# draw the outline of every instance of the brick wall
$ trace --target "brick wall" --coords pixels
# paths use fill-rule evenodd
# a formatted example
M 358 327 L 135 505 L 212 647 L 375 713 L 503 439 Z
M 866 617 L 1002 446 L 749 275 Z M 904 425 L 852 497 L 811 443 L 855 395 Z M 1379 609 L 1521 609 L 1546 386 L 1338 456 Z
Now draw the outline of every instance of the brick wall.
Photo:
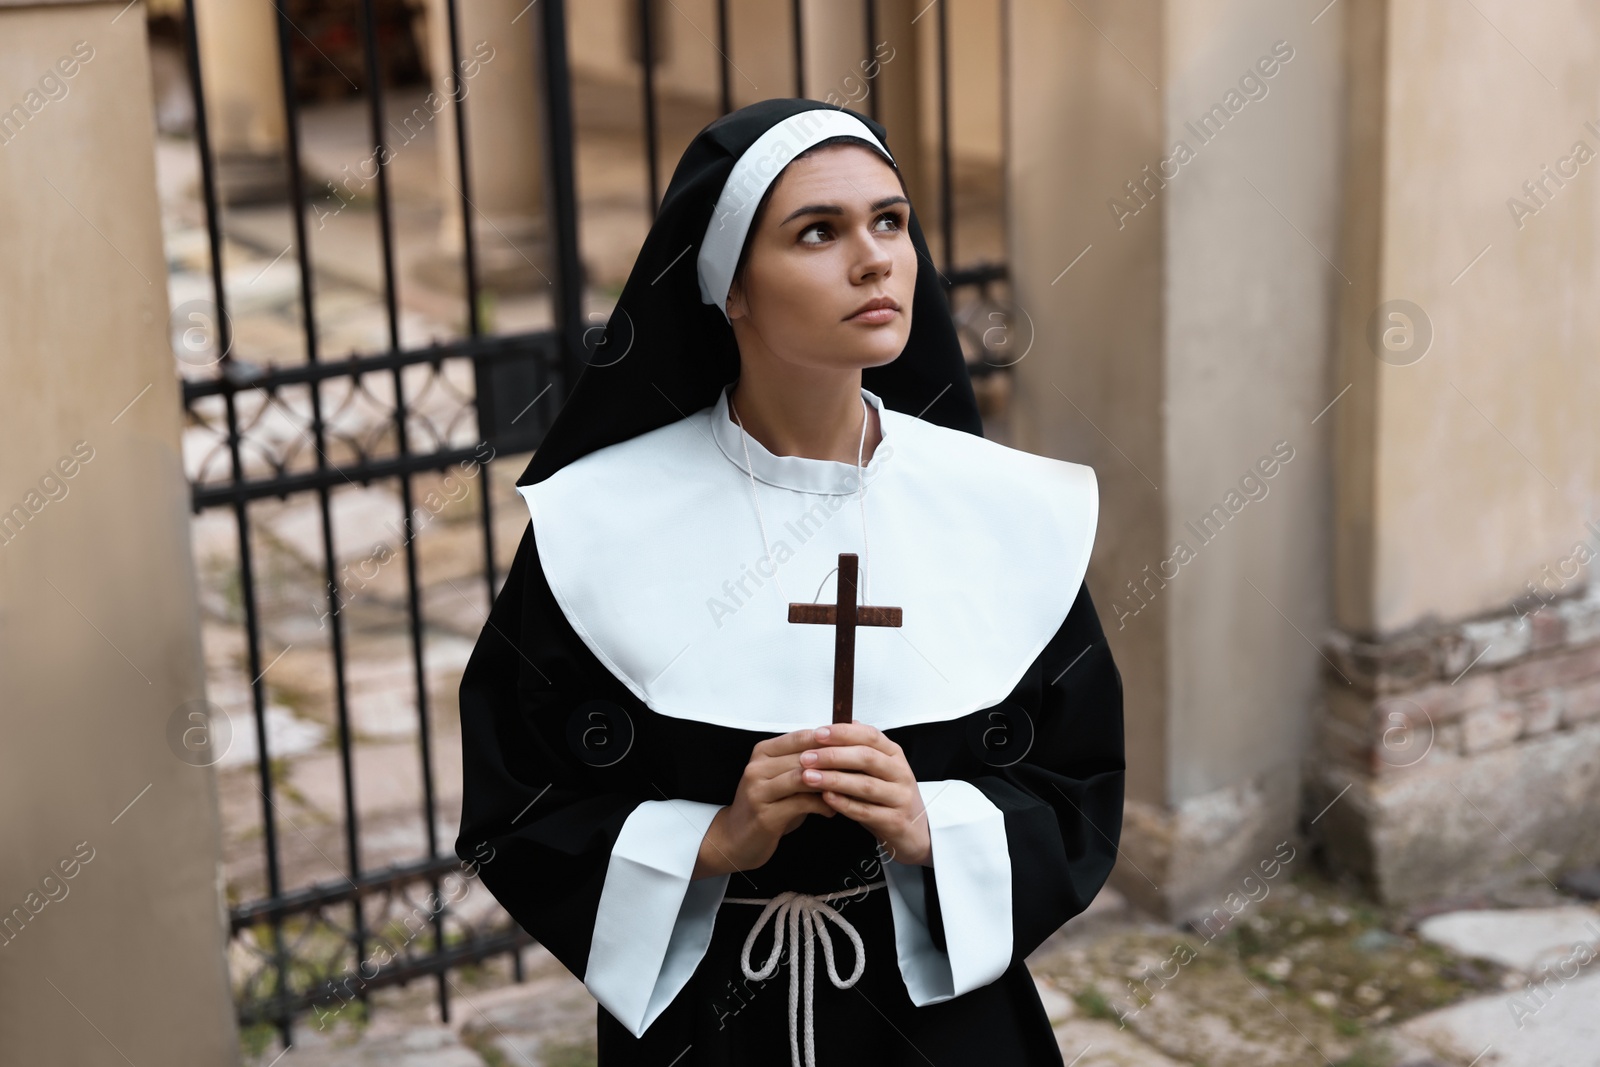
M 1523 879 L 1557 882 L 1563 869 L 1600 861 L 1600 582 L 1584 593 L 1525 612 L 1514 607 L 1499 615 L 1450 625 L 1431 625 L 1387 641 L 1371 642 L 1337 631 L 1325 638 L 1324 705 L 1308 770 L 1306 808 L 1311 818 L 1333 804 L 1311 827 L 1335 866 L 1359 874 L 1380 897 L 1398 902 L 1467 894 Z

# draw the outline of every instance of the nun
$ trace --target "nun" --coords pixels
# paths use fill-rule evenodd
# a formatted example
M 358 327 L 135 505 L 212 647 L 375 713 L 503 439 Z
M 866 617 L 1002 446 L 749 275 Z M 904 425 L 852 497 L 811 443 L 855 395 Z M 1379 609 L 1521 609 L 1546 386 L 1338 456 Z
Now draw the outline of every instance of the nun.
M 1064 1062 L 1024 958 L 1091 902 L 1113 868 L 1121 824 L 1124 772 L 1121 680 L 1085 582 L 1099 510 L 1094 471 L 986 441 L 944 291 L 881 124 L 856 112 L 802 99 L 767 99 L 712 121 L 687 147 L 603 336 L 517 486 L 531 519 L 460 683 L 465 795 L 457 851 L 514 919 L 596 998 L 599 1067 L 994 1063 L 1017 1067 Z

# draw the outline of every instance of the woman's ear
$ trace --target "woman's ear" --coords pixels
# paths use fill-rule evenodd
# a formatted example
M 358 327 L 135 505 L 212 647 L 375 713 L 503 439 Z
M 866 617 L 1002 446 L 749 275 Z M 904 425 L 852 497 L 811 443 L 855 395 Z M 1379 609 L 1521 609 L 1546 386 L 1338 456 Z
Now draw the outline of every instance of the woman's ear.
M 740 280 L 736 277 L 730 285 L 726 306 L 726 314 L 730 321 L 749 316 L 748 307 L 744 297 L 743 288 Z

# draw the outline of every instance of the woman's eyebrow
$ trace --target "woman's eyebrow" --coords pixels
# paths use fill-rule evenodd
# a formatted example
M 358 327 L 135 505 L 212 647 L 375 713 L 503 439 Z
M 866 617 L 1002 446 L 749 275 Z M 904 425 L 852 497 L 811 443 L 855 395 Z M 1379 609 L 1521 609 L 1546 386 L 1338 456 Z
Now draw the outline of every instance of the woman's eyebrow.
M 782 226 L 799 217 L 811 214 L 840 215 L 845 214 L 844 208 L 836 204 L 816 204 L 801 207 L 782 220 L 778 225 Z M 869 205 L 869 210 L 876 211 L 895 204 L 902 203 L 909 205 L 910 201 L 904 195 L 893 195 L 879 200 Z

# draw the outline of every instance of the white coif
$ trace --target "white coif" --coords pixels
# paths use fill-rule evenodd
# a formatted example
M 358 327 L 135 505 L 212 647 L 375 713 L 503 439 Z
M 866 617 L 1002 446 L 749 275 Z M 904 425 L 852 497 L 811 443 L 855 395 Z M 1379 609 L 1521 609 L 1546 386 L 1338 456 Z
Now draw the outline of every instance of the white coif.
M 698 256 L 698 275 L 703 302 L 717 306 L 727 316 L 726 304 L 735 269 L 756 209 L 768 187 L 793 157 L 828 138 L 844 135 L 860 138 L 880 152 L 893 167 L 893 157 L 861 121 L 839 110 L 827 107 L 803 111 L 767 130 L 737 159 L 718 199 Z

